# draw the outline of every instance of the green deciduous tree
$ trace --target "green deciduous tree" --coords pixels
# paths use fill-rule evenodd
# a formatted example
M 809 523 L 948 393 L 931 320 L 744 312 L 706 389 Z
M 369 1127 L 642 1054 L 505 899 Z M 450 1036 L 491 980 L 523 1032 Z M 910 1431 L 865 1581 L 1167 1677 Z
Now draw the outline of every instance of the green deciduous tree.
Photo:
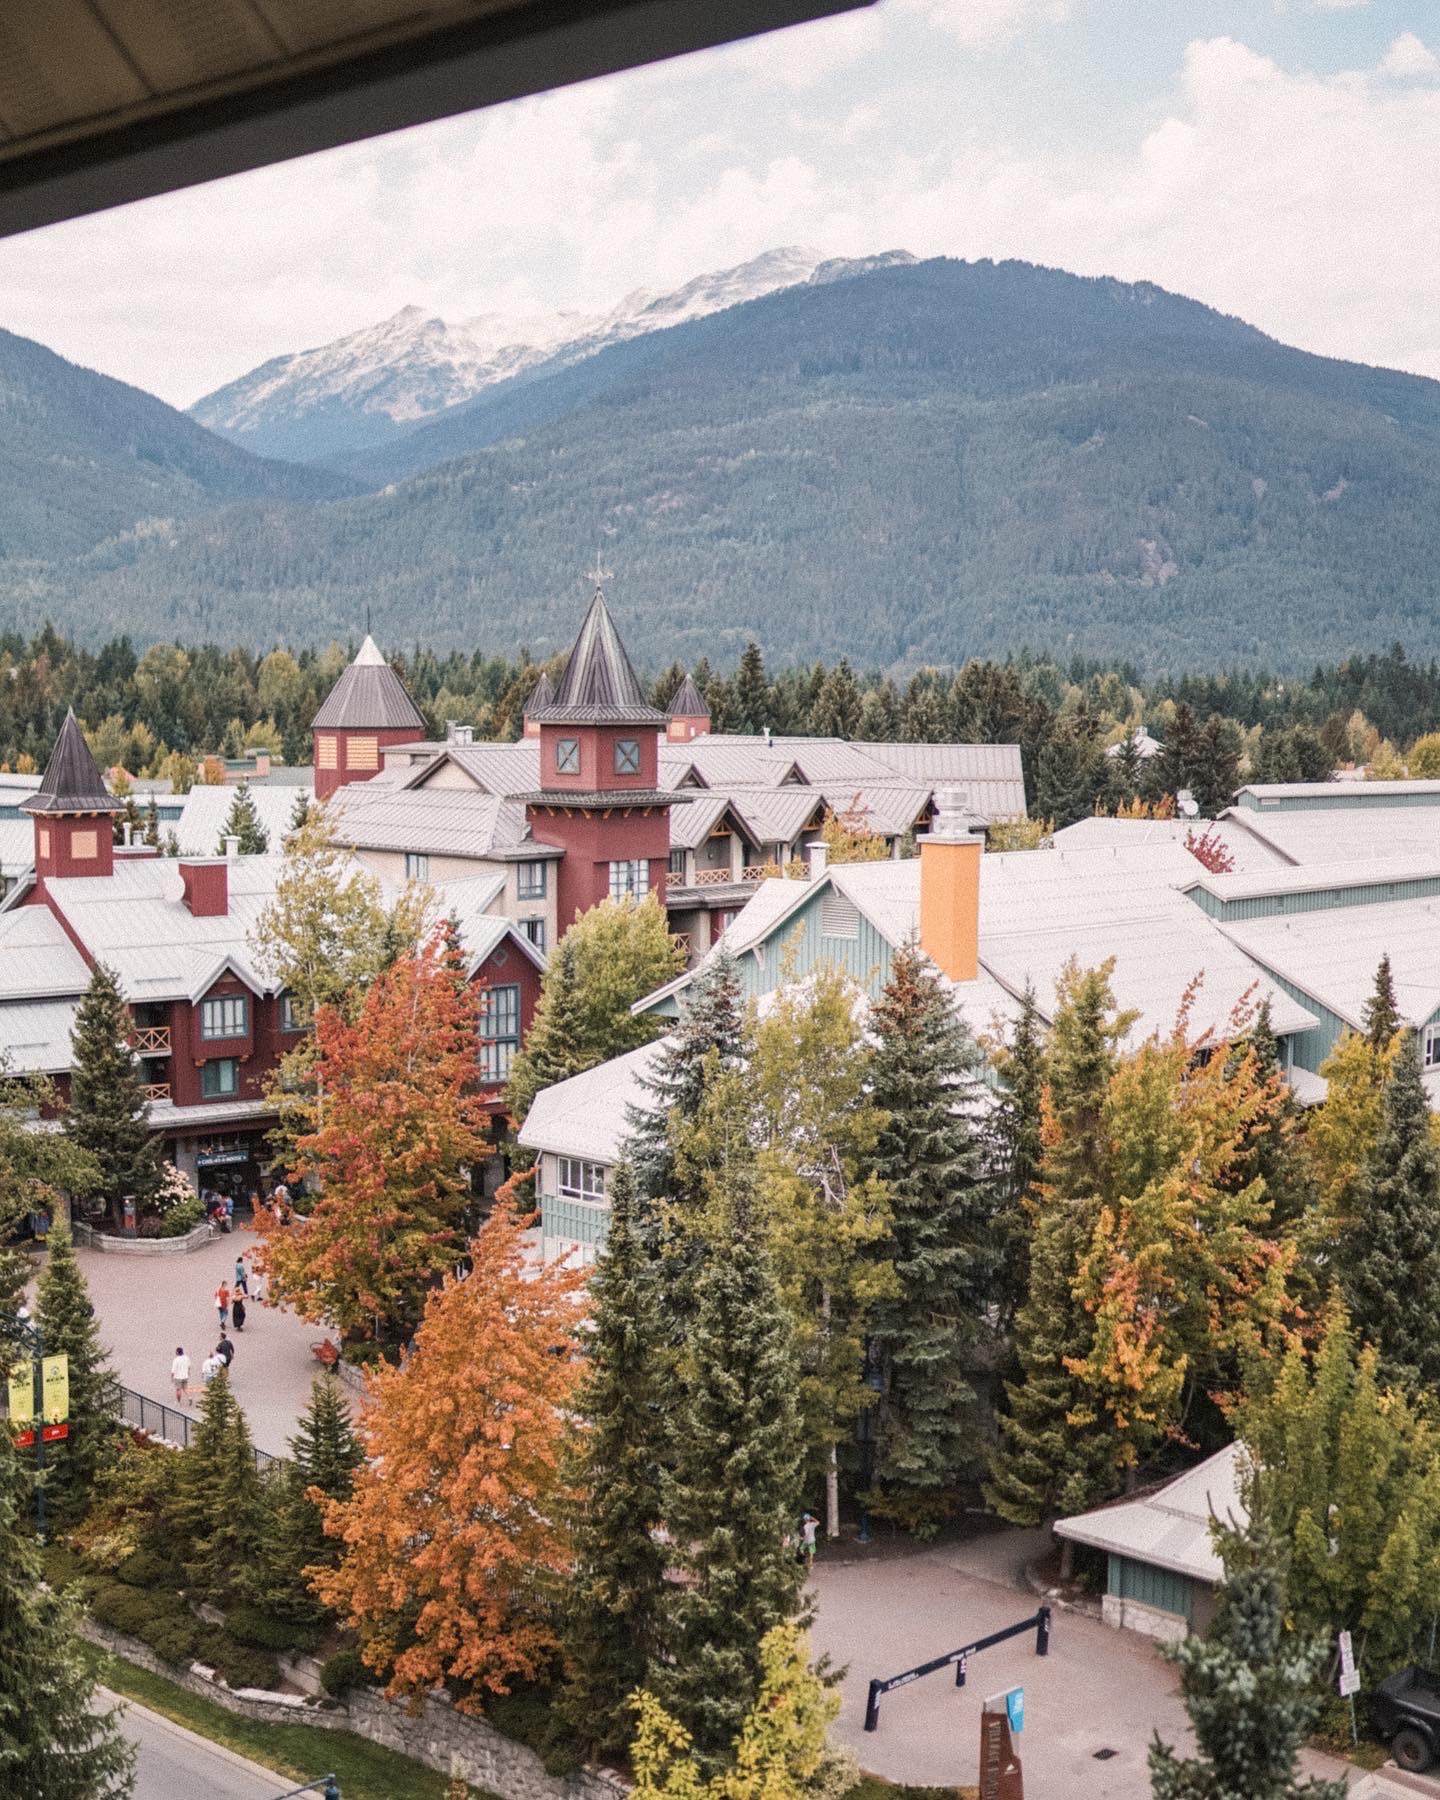
M 934 1529 L 952 1509 L 961 1481 L 977 1475 L 983 1464 L 974 1385 L 990 1335 L 985 1318 L 996 1262 L 993 1237 L 995 1193 L 980 1121 L 981 1052 L 948 1000 L 931 964 L 913 945 L 897 950 L 887 984 L 869 1019 L 877 1043 L 870 1074 L 870 1102 L 884 1114 L 870 1164 L 888 1191 L 891 1224 L 876 1248 L 895 1270 L 895 1291 L 875 1303 L 870 1323 L 885 1385 L 880 1409 L 874 1507 L 923 1534 Z
M 98 1180 L 98 1166 L 93 1156 L 66 1135 L 29 1129 L 32 1118 L 59 1108 L 53 1088 L 44 1078 L 12 1078 L 6 1060 L 0 1056 L 0 1313 L 13 1315 L 21 1304 L 33 1273 L 30 1260 L 18 1243 L 20 1231 L 30 1213 L 48 1213 L 53 1220 L 62 1214 L 65 1194 L 78 1195 L 92 1192 Z M 0 1371 L 8 1367 L 16 1347 L 0 1339 Z
M 43 1334 L 45 1354 L 67 1356 L 70 1404 L 68 1437 L 50 1447 L 46 1464 L 46 1503 L 57 1522 L 71 1521 L 82 1512 L 113 1449 L 119 1429 L 120 1389 L 101 1343 L 93 1309 L 75 1253 L 68 1224 L 59 1217 L 53 1221 L 48 1240 L 48 1256 L 38 1287 L 37 1318 Z
M 567 1485 L 579 1496 L 573 1526 L 574 1569 L 565 1591 L 562 1641 L 570 1676 L 559 1702 L 572 1729 L 596 1751 L 622 1750 L 629 1737 L 628 1696 L 643 1684 L 650 1662 L 658 1654 L 666 1556 L 655 1534 L 661 1519 L 660 1477 L 665 1451 L 666 1391 L 655 1264 L 635 1231 L 633 1184 L 628 1164 L 620 1163 L 609 1182 L 610 1221 L 606 1245 L 590 1283 L 591 1320 L 586 1368 L 574 1405 L 577 1426 L 570 1443 Z
M 102 963 L 96 965 L 78 1008 L 72 1035 L 73 1065 L 64 1129 L 73 1144 L 93 1158 L 97 1175 L 89 1196 L 119 1222 L 123 1201 L 133 1199 L 139 1213 L 151 1208 L 161 1181 L 158 1141 L 150 1128 L 137 1062 L 129 1041 L 133 1026 L 114 971 Z

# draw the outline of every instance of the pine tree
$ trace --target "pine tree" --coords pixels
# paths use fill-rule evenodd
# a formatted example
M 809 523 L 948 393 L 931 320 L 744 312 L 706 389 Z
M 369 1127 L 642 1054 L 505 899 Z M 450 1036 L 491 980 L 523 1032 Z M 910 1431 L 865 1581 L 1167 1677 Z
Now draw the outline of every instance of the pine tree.
M 48 1450 L 46 1473 L 47 1505 L 56 1522 L 74 1520 L 83 1510 L 115 1444 L 120 1414 L 120 1389 L 100 1340 L 94 1313 L 74 1249 L 69 1226 L 62 1217 L 54 1219 L 49 1236 L 47 1261 L 38 1286 L 37 1319 L 43 1334 L 45 1354 L 67 1356 L 70 1406 L 68 1436 Z
M 1415 1038 L 1407 1033 L 1385 1086 L 1383 1123 L 1360 1180 L 1356 1214 L 1336 1245 L 1335 1268 L 1356 1329 L 1378 1351 L 1382 1379 L 1415 1392 L 1431 1391 L 1440 1379 L 1440 1345 L 1434 1329 L 1440 1301 L 1440 1153 L 1431 1134 L 1431 1119 Z
M 8 1433 L 0 1433 L 0 1690 L 0 1793 L 42 1800 L 122 1800 L 134 1791 L 134 1752 L 121 1733 L 118 1708 L 96 1710 L 93 1668 L 77 1630 L 76 1604 L 44 1584 L 38 1546 L 19 1516 L 20 1477 Z
M 791 1336 L 757 1218 L 753 1163 L 742 1122 L 747 1109 L 739 1075 L 717 1072 L 701 1109 L 700 1129 L 729 1147 L 708 1180 L 710 1249 L 697 1280 L 697 1315 L 684 1358 L 682 1395 L 675 1409 L 669 1464 L 662 1479 L 662 1509 L 680 1579 L 667 1590 L 661 1652 L 653 1662 L 648 1686 L 692 1736 L 701 1761 L 713 1765 L 725 1756 L 760 1688 L 760 1640 L 799 1611 L 802 1573 L 785 1539 L 797 1527 L 802 1446 L 795 1400 L 797 1376 Z
M 1215 1617 L 1207 1636 L 1187 1638 L 1167 1653 L 1179 1665 L 1181 1690 L 1200 1754 L 1184 1760 L 1156 1737 L 1148 1764 L 1156 1800 L 1344 1800 L 1346 1781 L 1299 1780 L 1295 1760 L 1320 1710 L 1322 1692 L 1316 1683 L 1327 1653 L 1324 1641 L 1298 1639 L 1287 1629 L 1285 1559 L 1280 1545 L 1266 1524 L 1254 1520 L 1244 1531 L 1215 1528 L 1226 1572 Z
M 310 1400 L 289 1443 L 291 1459 L 276 1482 L 275 1504 L 266 1545 L 266 1600 L 274 1613 L 304 1622 L 318 1621 L 325 1612 L 310 1590 L 305 1571 L 315 1567 L 334 1567 L 341 1546 L 323 1531 L 323 1516 L 328 1502 L 348 1499 L 364 1453 L 352 1425 L 349 1406 L 334 1374 L 324 1373 L 314 1378 Z
M 1028 1287 L 1030 1238 L 1043 1162 L 1042 1120 L 1045 1083 L 1044 1027 L 1032 986 L 1027 982 L 1009 1042 L 1000 1061 L 1001 1101 L 996 1120 L 997 1159 L 1000 1172 L 998 1203 L 992 1229 L 994 1272 L 991 1300 L 996 1309 L 998 1333 L 1008 1337 Z
M 1032 1241 L 1028 1292 L 1016 1320 L 1016 1347 L 1022 1379 L 1007 1385 L 1008 1413 L 1003 1419 L 986 1494 L 995 1510 L 1011 1522 L 1033 1524 L 1056 1512 L 1079 1512 L 1105 1495 L 1110 1482 L 1109 1448 L 1103 1431 L 1076 1432 L 1070 1420 L 1088 1404 L 1079 1376 L 1067 1366 L 1067 1359 L 1084 1361 L 1093 1342 L 1093 1322 L 1074 1292 L 1081 1259 L 1089 1249 L 1109 1175 L 1105 1104 L 1116 1061 L 1116 1046 L 1133 1022 L 1133 1014 L 1114 1015 L 1109 963 L 1084 973 L 1071 963 L 1060 981 L 1048 1056 L 1049 1082 L 1045 1101 L 1043 1182 Z
M 73 1069 L 64 1127 L 72 1142 L 92 1156 L 99 1170 L 94 1194 L 118 1223 L 123 1201 L 133 1198 L 139 1213 L 148 1210 L 161 1185 L 158 1142 L 148 1125 L 145 1100 L 135 1056 L 128 1042 L 133 1027 L 114 972 L 102 963 L 96 966 L 78 1008 L 72 1035 Z
M 1377 969 L 1374 990 L 1363 1011 L 1364 1035 L 1373 1053 L 1377 1056 L 1387 1048 L 1401 1024 L 1390 960 L 1387 952 L 1382 957 Z
M 268 836 L 260 822 L 248 782 L 241 782 L 236 790 L 216 848 L 216 854 L 225 854 L 227 838 L 231 835 L 238 839 L 237 850 L 240 855 L 265 854 L 269 848 Z
M 296 790 L 295 798 L 287 825 L 286 838 L 303 831 L 309 824 L 317 807 L 309 792 L 302 787 Z
M 891 1222 L 877 1249 L 893 1265 L 899 1292 L 876 1303 L 870 1324 L 886 1384 L 880 1415 L 875 1508 L 923 1534 L 934 1530 L 953 1507 L 960 1481 L 979 1472 L 981 1457 L 973 1380 L 979 1365 L 994 1252 L 989 1234 L 994 1201 L 977 1119 L 981 1055 L 974 1039 L 953 1010 L 932 967 L 913 945 L 896 951 L 889 980 L 869 1019 L 878 1041 L 871 1072 L 871 1102 L 885 1115 L 871 1165 L 889 1190 Z
M 861 704 L 858 684 L 847 658 L 842 657 L 825 678 L 811 710 L 810 731 L 817 736 L 852 738 L 858 725 Z
M 657 1649 L 666 1559 L 654 1533 L 661 1519 L 660 1472 L 664 1454 L 662 1347 L 655 1267 L 634 1230 L 632 1177 L 627 1163 L 618 1164 L 609 1183 L 610 1219 L 606 1246 L 589 1286 L 591 1317 L 586 1370 L 573 1409 L 580 1426 L 569 1446 L 569 1486 L 580 1496 L 573 1528 L 574 1569 L 567 1587 L 562 1641 L 570 1676 L 559 1703 L 572 1729 L 596 1752 L 621 1750 L 629 1739 L 629 1696 L 642 1685 Z

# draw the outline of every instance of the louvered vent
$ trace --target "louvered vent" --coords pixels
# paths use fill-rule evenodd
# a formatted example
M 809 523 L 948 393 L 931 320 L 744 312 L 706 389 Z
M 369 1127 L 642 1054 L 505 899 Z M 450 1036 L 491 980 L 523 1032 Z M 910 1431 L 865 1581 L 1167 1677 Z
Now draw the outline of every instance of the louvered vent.
M 831 889 L 821 899 L 821 932 L 824 937 L 854 940 L 858 937 L 858 912 L 851 900 Z

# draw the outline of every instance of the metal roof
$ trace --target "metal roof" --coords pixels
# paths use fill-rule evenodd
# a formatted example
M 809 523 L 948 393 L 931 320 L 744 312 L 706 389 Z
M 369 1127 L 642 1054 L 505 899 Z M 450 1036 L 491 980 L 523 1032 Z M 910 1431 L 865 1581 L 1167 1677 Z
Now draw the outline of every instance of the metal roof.
M 665 716 L 649 704 L 612 619 L 601 590 L 597 588 L 556 689 L 553 702 L 542 708 L 530 707 L 526 717 L 541 723 L 664 725 Z
M 1235 878 L 1267 870 L 1291 867 L 1279 853 L 1242 827 L 1239 821 L 1228 815 L 1217 822 L 1184 819 L 1146 820 L 1087 817 L 1055 832 L 1052 840 L 1057 850 L 1125 848 L 1167 842 L 1183 846 L 1187 833 L 1212 833 L 1230 854 L 1235 864 Z M 1203 878 L 1207 873 L 1197 859 L 1193 866 Z
M 101 814 L 123 811 L 123 805 L 109 794 L 72 709 L 68 710 L 38 788 L 19 803 L 22 811 L 35 815 L 50 816 Z
M 522 716 L 528 719 L 554 702 L 554 688 L 547 673 L 543 669 L 524 706 Z
M 541 1090 L 536 1096 L 518 1138 L 527 1148 L 614 1165 L 628 1131 L 628 1108 L 646 1105 L 651 1100 L 646 1081 L 665 1041 L 660 1039 Z
M 1247 1452 L 1239 1443 L 1230 1445 L 1151 1494 L 1122 1501 L 1054 1523 L 1055 1535 L 1204 1582 L 1217 1582 L 1223 1577 L 1223 1566 L 1215 1550 L 1210 1528 L 1213 1517 L 1244 1527 L 1249 1517 L 1240 1492 Z
M 759 845 L 741 809 L 735 805 L 729 793 L 696 793 L 671 813 L 670 842 L 672 848 L 693 850 L 703 844 L 726 814 L 732 816 L 746 842 Z
M 1282 895 L 1440 880 L 1440 844 L 1435 855 L 1422 858 L 1398 856 L 1380 861 L 1348 860 L 1339 862 L 1273 866 L 1255 870 L 1213 874 L 1202 869 L 1191 884 L 1226 902 Z
M 0 1001 L 81 994 L 89 984 L 90 970 L 52 913 L 45 905 L 28 905 L 0 913 Z
M 396 729 L 424 731 L 425 721 L 399 678 L 386 662 L 373 639 L 367 635 L 352 664 L 343 671 L 312 721 L 312 729 Z
M 1440 854 L 1440 808 L 1412 805 L 1341 806 L 1269 812 L 1231 807 L 1220 816 L 1222 825 L 1245 833 L 1291 865 L 1365 860 L 1382 861 L 1395 857 L 1419 860 Z
M 422 788 L 409 790 L 373 789 L 369 782 L 341 788 L 329 803 L 330 834 L 334 842 L 367 849 L 415 852 L 469 858 L 486 858 L 532 845 L 537 854 L 558 855 L 555 847 L 535 845 L 529 834 L 524 808 L 517 801 L 474 789 Z
M 710 717 L 710 709 L 695 684 L 691 675 L 687 673 L 666 709 L 667 718 L 683 718 Z
M 234 786 L 196 785 L 185 795 L 180 816 L 173 827 L 182 854 L 212 856 L 220 853 L 222 834 L 240 784 Z M 260 824 L 268 838 L 268 851 L 278 853 L 290 830 L 298 794 L 304 793 L 308 800 L 314 801 L 314 788 L 282 785 L 272 787 L 262 782 L 246 784 Z
M 68 1070 L 72 1063 L 72 1034 L 79 1002 L 78 998 L 0 1002 L 0 1061 L 11 1074 L 57 1074 Z
M 407 791 L 443 790 L 443 783 L 435 778 L 439 770 L 447 765 L 456 768 L 485 793 L 512 797 L 535 789 L 540 779 L 540 750 L 535 740 L 521 740 L 514 743 L 484 743 L 468 746 L 446 745 L 437 759 L 406 773 L 404 785 Z
M 885 743 L 865 741 L 855 746 L 894 772 L 910 780 L 934 786 L 961 786 L 967 790 L 969 808 L 987 822 L 1026 815 L 1026 800 L 1021 753 L 1018 745 Z

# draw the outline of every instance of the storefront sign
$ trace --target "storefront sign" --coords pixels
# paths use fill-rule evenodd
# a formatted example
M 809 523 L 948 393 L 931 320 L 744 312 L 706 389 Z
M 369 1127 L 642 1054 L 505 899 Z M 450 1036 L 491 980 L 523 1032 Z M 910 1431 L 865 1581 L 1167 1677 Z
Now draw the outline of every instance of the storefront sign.
M 198 1169 L 209 1169 L 243 1166 L 251 1161 L 251 1152 L 244 1150 L 228 1150 L 205 1153 L 197 1156 L 196 1165 Z

